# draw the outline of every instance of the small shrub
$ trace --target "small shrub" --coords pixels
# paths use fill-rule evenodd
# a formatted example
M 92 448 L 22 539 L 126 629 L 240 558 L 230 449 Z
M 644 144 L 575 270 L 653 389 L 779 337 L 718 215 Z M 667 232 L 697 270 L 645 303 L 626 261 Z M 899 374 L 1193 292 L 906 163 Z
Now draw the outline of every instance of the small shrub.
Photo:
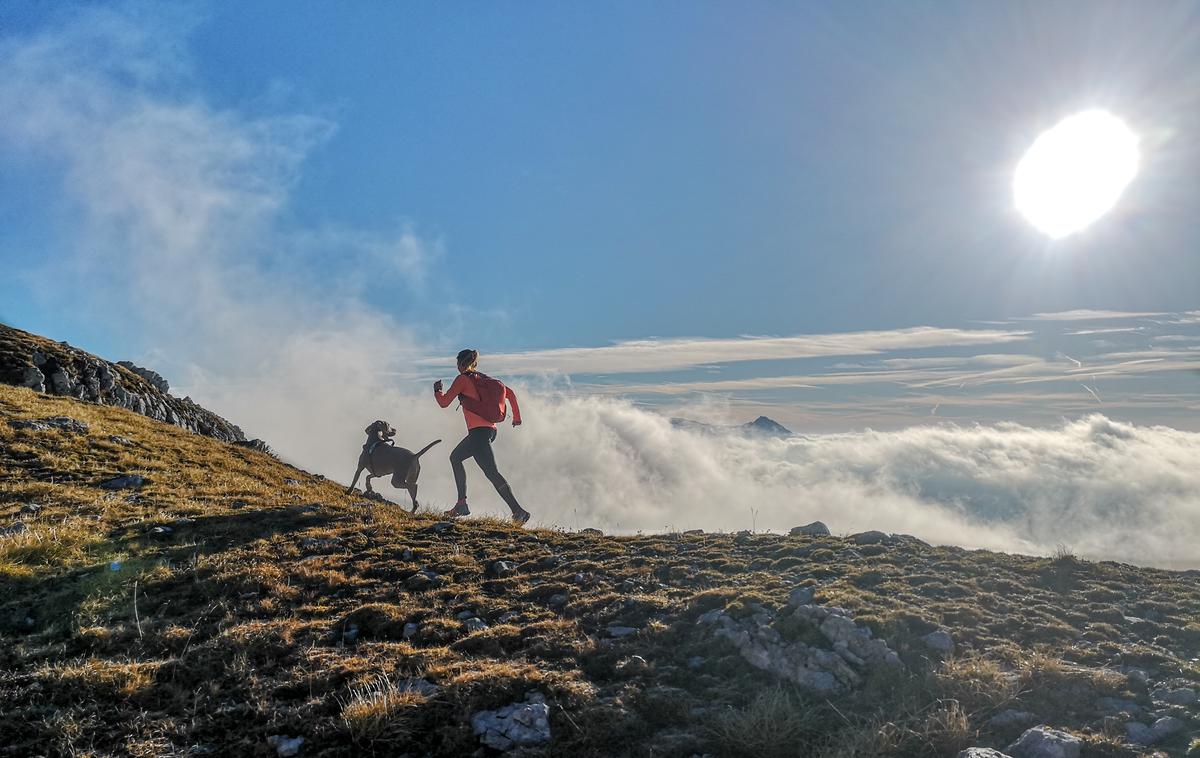
M 341 708 L 341 721 L 355 743 L 396 743 L 409 740 L 418 720 L 418 707 L 426 702 L 427 698 L 419 693 L 399 688 L 392 680 L 384 675 L 364 685 L 349 688 L 348 697 L 339 701 Z

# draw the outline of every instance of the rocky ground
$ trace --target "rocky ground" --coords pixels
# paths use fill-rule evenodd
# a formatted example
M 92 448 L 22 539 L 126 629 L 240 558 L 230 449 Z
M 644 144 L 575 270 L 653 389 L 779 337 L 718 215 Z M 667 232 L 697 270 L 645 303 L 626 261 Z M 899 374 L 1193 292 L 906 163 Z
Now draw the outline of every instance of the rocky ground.
M 816 523 L 791 534 L 666 534 L 615 537 L 597 533 L 518 529 L 486 518 L 452 523 L 362 498 L 259 452 L 184 431 L 127 410 L 11 387 L 0 391 L 0 755 L 316 755 L 956 756 L 1084 756 L 1187 755 L 1200 726 L 1200 575 L 1058 557 L 1038 558 L 926 545 L 915 538 L 877 533 L 831 536 Z M 570 505 L 541 502 L 543 512 Z
M 33 389 L 37 392 L 76 398 L 83 401 L 125 408 L 157 420 L 172 424 L 199 434 L 269 452 L 262 440 L 247 440 L 240 428 L 188 399 L 171 396 L 168 381 L 155 371 L 124 361 L 114 364 L 64 342 L 56 342 L 0 323 L 0 383 Z

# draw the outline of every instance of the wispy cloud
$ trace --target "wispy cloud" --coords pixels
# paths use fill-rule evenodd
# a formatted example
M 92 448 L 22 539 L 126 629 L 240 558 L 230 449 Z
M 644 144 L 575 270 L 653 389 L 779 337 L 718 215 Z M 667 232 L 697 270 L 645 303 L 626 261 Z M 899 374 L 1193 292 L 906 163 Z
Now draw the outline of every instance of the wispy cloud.
M 1158 317 L 1170 315 L 1164 312 L 1129 312 L 1109 310 L 1077 309 L 1068 311 L 1043 313 L 1037 313 L 1017 320 L 1071 321 L 1109 320 Z
M 682 370 L 715 364 L 837 356 L 868 355 L 897 351 L 959 346 L 1021 342 L 1029 337 L 1029 331 L 952 329 L 923 326 L 903 329 L 773 337 L 744 337 L 728 339 L 651 339 L 621 342 L 610 346 L 551 349 L 488 355 L 488 364 L 502 373 L 531 375 L 552 372 L 570 374 L 626 374 Z M 445 365 L 444 357 L 422 360 L 423 366 Z

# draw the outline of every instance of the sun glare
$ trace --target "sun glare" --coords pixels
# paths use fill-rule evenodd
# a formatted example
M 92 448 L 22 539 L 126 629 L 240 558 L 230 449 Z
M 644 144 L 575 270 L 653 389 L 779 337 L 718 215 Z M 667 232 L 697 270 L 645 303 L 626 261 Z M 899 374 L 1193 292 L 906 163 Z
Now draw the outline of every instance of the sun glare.
M 1039 135 L 1017 166 L 1012 184 L 1016 208 L 1037 228 L 1051 238 L 1062 238 L 1086 228 L 1112 208 L 1136 173 L 1139 161 L 1138 139 L 1122 120 L 1104 110 L 1089 110 L 1071 116 Z

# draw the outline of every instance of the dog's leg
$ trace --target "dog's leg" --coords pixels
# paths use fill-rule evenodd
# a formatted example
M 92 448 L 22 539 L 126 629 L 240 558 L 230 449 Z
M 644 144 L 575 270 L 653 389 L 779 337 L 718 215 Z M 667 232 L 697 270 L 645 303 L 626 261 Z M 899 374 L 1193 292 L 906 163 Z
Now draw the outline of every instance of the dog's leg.
M 364 480 L 365 488 L 365 492 L 369 494 L 374 494 L 371 484 L 371 480 L 373 477 L 368 473 Z
M 360 476 L 365 468 L 360 462 L 360 464 L 355 473 L 351 483 L 347 489 L 345 494 L 350 494 L 354 489 Z
M 417 493 L 418 489 L 417 484 L 414 482 L 406 486 L 412 500 L 412 504 L 411 513 L 415 513 L 419 506 L 417 499 Z

